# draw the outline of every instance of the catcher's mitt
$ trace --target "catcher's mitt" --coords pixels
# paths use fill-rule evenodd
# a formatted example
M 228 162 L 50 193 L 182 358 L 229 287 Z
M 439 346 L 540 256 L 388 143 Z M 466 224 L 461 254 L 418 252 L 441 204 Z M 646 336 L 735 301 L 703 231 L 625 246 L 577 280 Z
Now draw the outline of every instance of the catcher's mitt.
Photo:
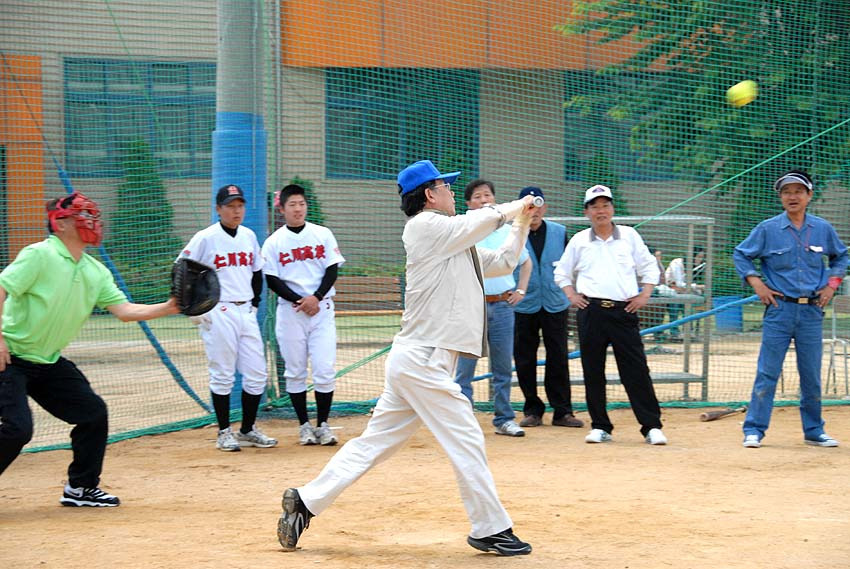
M 172 282 L 171 293 L 175 298 L 180 311 L 187 316 L 196 316 L 208 312 L 218 303 L 220 296 L 220 287 L 216 271 L 211 267 L 187 258 L 179 258 L 172 267 Z

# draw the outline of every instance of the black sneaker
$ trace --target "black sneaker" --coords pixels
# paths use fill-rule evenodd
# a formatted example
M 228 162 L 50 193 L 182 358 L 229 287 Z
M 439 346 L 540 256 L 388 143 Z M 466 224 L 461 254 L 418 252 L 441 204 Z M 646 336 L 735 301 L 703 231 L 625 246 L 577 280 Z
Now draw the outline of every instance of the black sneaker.
M 525 555 L 530 554 L 532 550 L 532 546 L 528 543 L 522 541 L 513 533 L 511 528 L 484 538 L 475 538 L 468 536 L 467 541 L 470 546 L 481 551 L 488 552 L 493 552 L 504 556 Z
M 75 488 L 65 484 L 63 495 L 59 502 L 64 506 L 75 507 L 115 507 L 119 506 L 120 502 L 119 498 L 109 494 L 98 488 Z
M 301 534 L 309 527 L 309 523 L 313 515 L 307 508 L 300 498 L 298 491 L 293 488 L 289 488 L 284 492 L 282 500 L 283 511 L 279 520 L 277 532 L 279 541 L 284 550 L 289 551 L 294 551 Z

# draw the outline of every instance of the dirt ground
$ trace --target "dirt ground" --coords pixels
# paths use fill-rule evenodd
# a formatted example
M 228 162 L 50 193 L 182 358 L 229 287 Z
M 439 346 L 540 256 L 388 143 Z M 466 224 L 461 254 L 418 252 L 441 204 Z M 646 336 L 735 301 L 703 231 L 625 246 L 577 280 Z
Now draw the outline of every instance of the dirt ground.
M 264 421 L 263 430 L 282 440 L 277 448 L 228 453 L 216 452 L 211 428 L 140 438 L 117 443 L 108 448 L 102 487 L 122 498 L 122 506 L 114 509 L 64 508 L 57 503 L 70 452 L 60 451 L 22 455 L 0 479 L 0 526 L 4 536 L 0 567 L 115 568 L 345 568 L 542 567 L 650 569 L 663 568 L 841 568 L 850 566 L 850 496 L 846 490 L 850 460 L 850 407 L 825 408 L 828 432 L 846 444 L 829 450 L 803 445 L 797 408 L 777 408 L 762 449 L 741 448 L 740 414 L 710 423 L 699 423 L 697 409 L 665 409 L 666 448 L 645 445 L 630 410 L 613 410 L 614 443 L 601 445 L 584 444 L 585 429 L 537 427 L 521 440 L 493 435 L 488 414 L 477 415 L 485 431 L 488 456 L 503 501 L 514 520 L 516 533 L 535 547 L 531 556 L 504 560 L 476 552 L 465 543 L 468 524 L 448 460 L 428 431 L 422 428 L 399 454 L 366 474 L 306 531 L 299 552 L 281 552 L 275 534 L 282 489 L 309 481 L 337 449 L 330 447 L 298 447 L 294 421 Z M 335 419 L 342 442 L 362 432 L 367 416 Z

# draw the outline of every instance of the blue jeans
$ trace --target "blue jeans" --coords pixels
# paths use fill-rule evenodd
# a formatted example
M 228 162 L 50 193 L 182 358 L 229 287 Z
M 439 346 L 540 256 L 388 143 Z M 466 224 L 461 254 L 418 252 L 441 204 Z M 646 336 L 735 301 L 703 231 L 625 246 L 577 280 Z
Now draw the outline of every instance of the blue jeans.
M 745 435 L 755 434 L 762 439 L 769 425 L 777 382 L 782 370 L 784 359 L 792 337 L 795 343 L 800 384 L 800 414 L 805 439 L 815 439 L 824 432 L 821 411 L 821 384 L 822 328 L 823 313 L 821 308 L 812 304 L 795 304 L 777 300 L 778 307 L 768 306 L 764 314 L 762 340 L 757 367 L 757 373 L 743 429 Z
M 493 425 L 497 427 L 506 422 L 515 418 L 515 413 L 510 403 L 514 328 L 514 309 L 507 301 L 487 303 L 489 361 L 492 378 L 494 413 Z M 459 357 L 455 381 L 460 385 L 462 393 L 472 402 L 472 385 L 477 359 L 463 357 Z
M 667 310 L 669 317 L 669 323 L 671 323 L 682 317 L 684 314 L 684 305 L 680 304 L 670 303 L 667 308 Z M 669 333 L 673 336 L 680 336 L 680 331 L 678 326 L 673 326 L 669 328 Z

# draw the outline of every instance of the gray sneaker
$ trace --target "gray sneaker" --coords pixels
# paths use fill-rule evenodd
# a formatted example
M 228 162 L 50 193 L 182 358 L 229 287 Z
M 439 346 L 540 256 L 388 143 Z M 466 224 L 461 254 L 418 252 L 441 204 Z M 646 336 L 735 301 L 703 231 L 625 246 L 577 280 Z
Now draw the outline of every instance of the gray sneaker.
M 319 441 L 318 440 L 312 426 L 308 421 L 299 426 L 299 441 L 300 445 L 304 446 L 308 446 L 317 445 Z
M 217 449 L 227 452 L 233 452 L 240 451 L 241 449 L 240 445 L 230 427 L 227 428 L 219 431 L 216 446 Z
M 266 435 L 254 425 L 249 433 L 243 433 L 240 431 L 235 435 L 240 446 L 266 448 L 270 448 L 275 446 L 279 443 L 277 440 Z
M 320 445 L 325 446 L 335 446 L 338 442 L 338 438 L 334 434 L 327 422 L 322 422 L 321 425 L 314 430 L 314 435 L 318 440 Z
M 495 434 L 500 435 L 504 435 L 514 437 L 525 437 L 525 431 L 517 425 L 514 421 L 510 420 L 503 423 L 495 428 Z

